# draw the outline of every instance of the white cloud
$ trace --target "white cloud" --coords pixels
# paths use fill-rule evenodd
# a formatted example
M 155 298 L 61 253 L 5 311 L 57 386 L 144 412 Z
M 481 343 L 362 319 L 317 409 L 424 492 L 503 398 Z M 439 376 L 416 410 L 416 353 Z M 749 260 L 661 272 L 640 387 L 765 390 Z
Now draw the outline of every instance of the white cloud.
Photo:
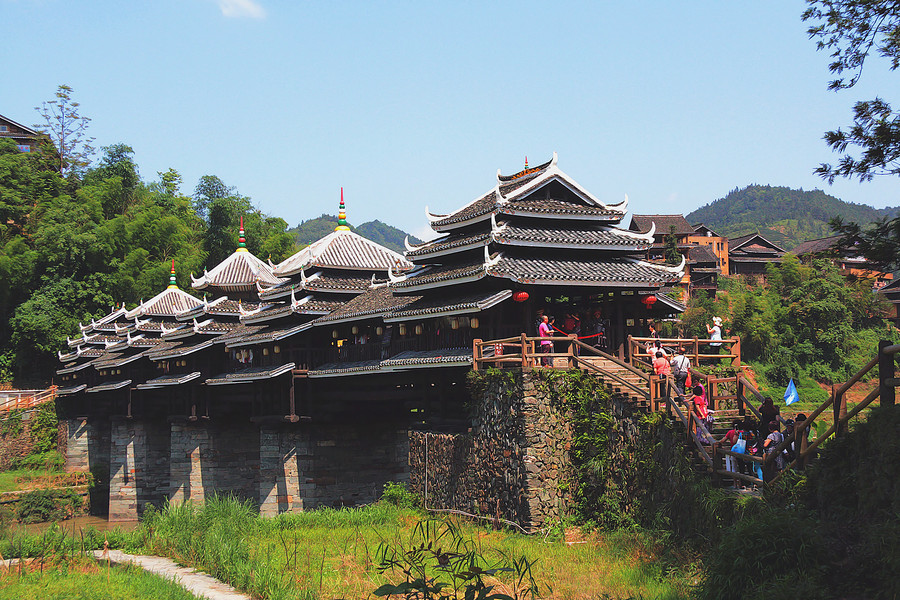
M 216 0 L 223 16 L 231 18 L 249 18 L 262 19 L 266 17 L 266 12 L 264 8 L 254 0 Z

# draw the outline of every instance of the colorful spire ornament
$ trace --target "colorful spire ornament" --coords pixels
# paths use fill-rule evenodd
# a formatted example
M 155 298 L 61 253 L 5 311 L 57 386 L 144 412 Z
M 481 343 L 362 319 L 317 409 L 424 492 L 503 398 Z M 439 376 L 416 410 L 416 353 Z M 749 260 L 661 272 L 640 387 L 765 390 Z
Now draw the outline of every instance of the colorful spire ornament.
M 338 221 L 338 225 L 335 229 L 335 231 L 350 231 L 346 218 L 345 207 L 343 193 L 343 189 L 341 186 L 341 197 L 340 201 Z
M 248 252 L 246 245 L 245 233 L 243 223 L 243 216 L 241 216 L 240 219 L 239 236 L 237 252 Z
M 528 160 L 526 155 L 525 158 L 525 165 L 524 167 L 527 171 L 528 167 Z
M 176 289 L 178 288 L 176 280 L 175 262 L 173 257 L 169 281 L 168 289 L 174 288 Z

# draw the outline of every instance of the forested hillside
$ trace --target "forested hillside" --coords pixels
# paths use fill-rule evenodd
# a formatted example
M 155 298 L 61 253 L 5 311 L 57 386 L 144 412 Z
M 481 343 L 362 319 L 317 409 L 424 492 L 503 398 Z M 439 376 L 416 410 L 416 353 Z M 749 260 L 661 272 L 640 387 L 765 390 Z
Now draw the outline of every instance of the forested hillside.
M 261 213 L 251 202 L 214 176 L 202 177 L 192 197 L 181 192 L 181 176 L 173 168 L 161 173 L 155 182 L 141 179 L 130 146 L 118 144 L 104 148 L 100 159 L 90 167 L 70 163 L 64 178 L 58 150 L 48 143 L 34 153 L 20 153 L 12 140 L 0 138 L 0 350 L 0 381 L 8 381 L 15 375 L 20 386 L 46 384 L 58 367 L 56 352 L 66 346 L 66 336 L 80 335 L 78 324 L 106 314 L 115 302 L 132 306 L 166 288 L 171 262 L 174 258 L 179 287 L 190 291 L 190 273 L 201 273 L 206 265 L 210 267 L 235 250 L 239 218 L 243 215 L 249 251 L 277 262 L 290 255 L 295 247 L 284 220 Z
M 735 237 L 760 230 L 764 235 L 788 250 L 803 241 L 834 235 L 827 222 L 833 217 L 839 216 L 848 221 L 867 224 L 896 212 L 896 208 L 876 209 L 871 206 L 847 203 L 820 190 L 807 191 L 778 186 L 751 185 L 741 189 L 734 189 L 725 196 L 686 215 L 686 219 L 691 223 L 704 223 L 720 234 L 729 237 Z
M 351 230 L 364 237 L 400 253 L 405 252 L 404 239 L 407 234 L 398 228 L 386 224 L 378 220 L 362 223 L 357 227 L 350 225 Z M 322 214 L 321 216 L 301 222 L 297 227 L 289 230 L 298 246 L 305 246 L 331 233 L 337 225 L 337 216 Z M 410 242 L 414 244 L 423 243 L 417 238 L 410 235 Z

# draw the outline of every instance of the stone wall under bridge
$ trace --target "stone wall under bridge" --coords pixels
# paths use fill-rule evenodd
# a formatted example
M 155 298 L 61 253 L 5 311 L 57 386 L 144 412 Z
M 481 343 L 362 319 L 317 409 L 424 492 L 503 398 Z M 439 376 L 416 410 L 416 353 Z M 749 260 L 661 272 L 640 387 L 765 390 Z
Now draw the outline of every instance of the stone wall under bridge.
M 472 405 L 475 413 L 470 430 L 462 435 L 423 431 L 410 431 L 410 482 L 413 492 L 432 509 L 453 509 L 489 517 L 497 516 L 517 523 L 526 530 L 535 531 L 570 514 L 573 508 L 571 491 L 573 484 L 569 454 L 573 433 L 569 414 L 554 385 L 542 382 L 539 374 L 532 371 L 505 371 L 488 378 L 483 389 L 473 391 Z M 622 447 L 635 442 L 639 434 L 637 422 L 644 412 L 623 396 L 612 396 L 612 418 L 609 441 L 613 447 Z
M 67 469 L 93 471 L 98 484 L 92 504 L 96 513 L 109 515 L 110 520 L 133 520 L 139 518 L 149 504 L 159 507 L 167 500 L 201 503 L 213 494 L 227 494 L 256 503 L 264 515 L 322 507 L 350 506 L 371 503 L 379 497 L 386 481 L 408 481 L 408 425 L 389 418 L 288 424 L 259 425 L 240 420 L 170 422 L 158 419 L 88 419 L 65 420 Z

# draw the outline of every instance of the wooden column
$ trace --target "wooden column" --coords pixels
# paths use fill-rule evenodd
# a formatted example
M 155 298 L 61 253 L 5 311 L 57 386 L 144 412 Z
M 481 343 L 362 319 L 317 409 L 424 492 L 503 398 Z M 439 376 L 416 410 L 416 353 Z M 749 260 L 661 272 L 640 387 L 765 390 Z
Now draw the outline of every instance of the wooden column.
M 880 402 L 880 406 L 895 405 L 895 390 L 894 386 L 895 368 L 894 355 L 885 353 L 884 348 L 892 344 L 886 340 L 880 340 L 878 346 L 879 368 Z

